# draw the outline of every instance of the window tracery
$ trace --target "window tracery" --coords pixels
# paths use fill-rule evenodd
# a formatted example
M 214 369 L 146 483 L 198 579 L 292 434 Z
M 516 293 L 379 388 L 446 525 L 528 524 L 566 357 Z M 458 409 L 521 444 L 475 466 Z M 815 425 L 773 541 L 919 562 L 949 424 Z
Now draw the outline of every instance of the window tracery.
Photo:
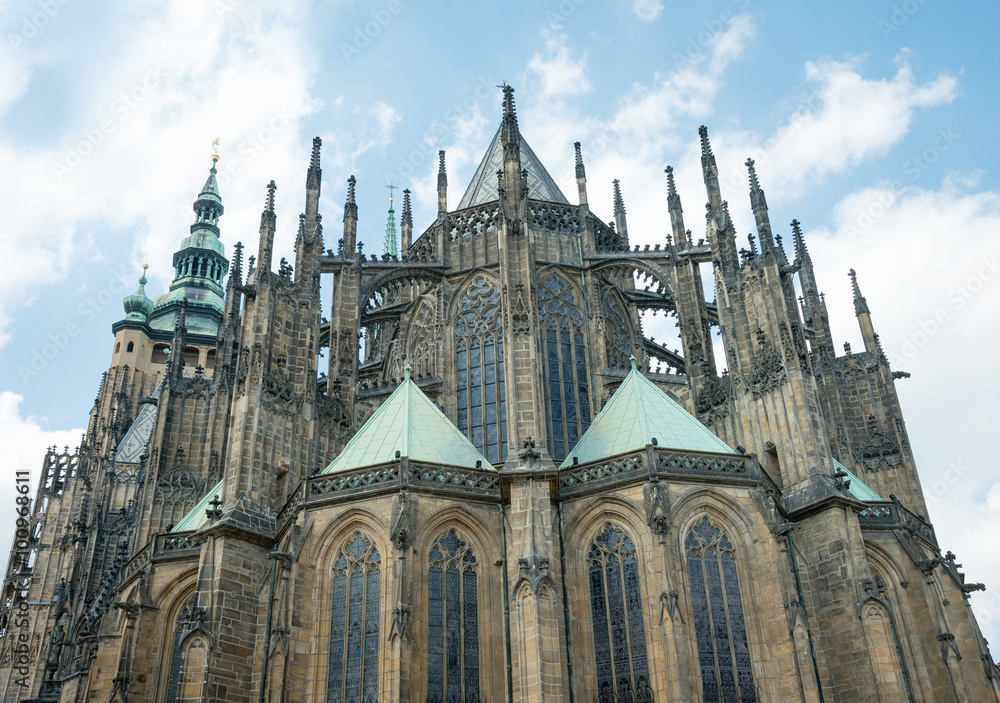
M 634 542 L 621 530 L 609 522 L 592 544 L 587 556 L 595 651 L 598 701 L 602 703 L 652 703 L 653 699 L 650 686 L 637 556 Z
M 602 310 L 604 319 L 606 355 L 608 367 L 613 368 L 630 369 L 630 364 L 629 358 L 632 354 L 632 346 L 630 340 L 627 312 L 618 296 L 614 293 L 612 287 L 608 286 L 602 291 Z
M 457 427 L 491 463 L 503 462 L 507 451 L 507 434 L 502 325 L 499 285 L 483 276 L 478 276 L 460 298 L 457 317 L 455 322 L 456 354 Z
M 460 539 L 453 529 L 435 543 L 429 554 L 429 607 L 427 652 L 428 656 L 428 684 L 427 703 L 480 703 L 479 679 L 478 586 L 478 563 L 470 547 Z
M 379 603 L 381 568 L 379 551 L 361 532 L 356 532 L 350 542 L 344 546 L 334 565 L 327 703 L 375 703 L 378 695 L 378 663 Z
M 539 313 L 542 330 L 542 367 L 549 454 L 557 462 L 562 461 L 590 425 L 590 399 L 583 328 L 586 319 L 576 301 L 572 288 L 554 273 L 539 281 Z
M 706 515 L 690 532 L 685 539 L 686 559 L 690 583 L 704 699 L 705 703 L 757 703 L 738 581 L 734 547 L 725 534 L 711 523 Z

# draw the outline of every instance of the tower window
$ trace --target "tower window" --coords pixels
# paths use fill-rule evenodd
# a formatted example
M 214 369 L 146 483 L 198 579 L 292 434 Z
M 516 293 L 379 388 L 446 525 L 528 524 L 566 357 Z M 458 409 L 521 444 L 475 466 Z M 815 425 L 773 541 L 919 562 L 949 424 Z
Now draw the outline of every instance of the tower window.
M 121 346 L 120 342 L 117 342 L 115 346 L 114 354 L 115 353 L 117 354 L 120 350 Z
M 584 315 L 576 303 L 573 291 L 563 280 L 553 274 L 541 281 L 538 296 L 542 336 L 542 366 L 549 454 L 557 462 L 562 461 L 590 425 L 590 400 L 583 329 Z
M 609 522 L 593 543 L 587 556 L 597 676 L 598 698 L 599 703 L 616 703 L 621 700 L 639 703 L 652 703 L 653 699 L 649 678 L 638 564 L 634 542 L 622 531 Z
M 499 286 L 480 275 L 461 297 L 456 325 L 457 428 L 466 434 L 480 453 L 492 463 L 503 461 L 507 451 L 507 437 L 502 328 Z
M 129 341 L 127 345 L 126 352 L 130 353 L 134 351 L 134 343 L 133 341 Z
M 477 562 L 470 548 L 452 530 L 436 542 L 430 551 L 428 640 L 427 645 L 428 667 L 428 702 L 449 701 L 479 703 L 479 646 L 478 623 Z
M 344 546 L 334 565 L 333 593 L 327 702 L 334 703 L 376 700 L 378 693 L 378 654 L 379 632 L 380 555 L 371 542 L 358 531 L 350 543 Z
M 738 581 L 734 548 L 724 533 L 713 525 L 706 516 L 687 535 L 685 542 L 687 566 L 690 580 L 694 620 L 705 703 L 756 703 L 756 693 L 752 675 L 749 651 Z

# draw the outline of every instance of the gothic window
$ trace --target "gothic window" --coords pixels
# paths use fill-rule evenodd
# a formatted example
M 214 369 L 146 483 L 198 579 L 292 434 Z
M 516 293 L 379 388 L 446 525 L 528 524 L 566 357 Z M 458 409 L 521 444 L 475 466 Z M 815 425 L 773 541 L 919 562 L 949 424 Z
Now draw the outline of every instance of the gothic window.
M 175 703 L 177 696 L 184 660 L 184 656 L 182 644 L 184 638 L 196 621 L 194 615 L 196 608 L 196 596 L 192 596 L 187 605 L 183 608 L 178 616 L 175 627 L 174 642 L 168 686 L 167 703 Z
M 456 324 L 457 428 L 469 437 L 475 447 L 492 463 L 503 462 L 507 451 L 507 439 L 502 322 L 499 285 L 480 275 L 460 297 Z
M 428 637 L 427 647 L 428 665 L 428 686 L 427 703 L 479 703 L 479 641 L 478 626 L 477 561 L 470 548 L 451 530 L 437 541 L 430 551 Z
M 557 462 L 563 460 L 590 424 L 590 403 L 583 327 L 585 321 L 571 288 L 554 273 L 540 281 L 538 297 L 542 336 L 542 367 L 549 454 Z
M 723 532 L 711 524 L 708 517 L 704 517 L 690 532 L 685 541 L 686 557 L 692 595 L 694 623 L 705 703 L 757 703 L 737 574 L 734 547 Z
M 435 313 L 433 305 L 427 302 L 422 302 L 417 309 L 409 325 L 408 334 L 407 360 L 413 367 L 413 376 L 419 378 L 432 376 L 436 374 L 436 359 L 438 331 L 435 321 Z
M 653 699 L 650 686 L 639 579 L 639 569 L 634 542 L 622 531 L 608 522 L 593 543 L 587 557 L 596 664 L 598 702 L 603 703 L 652 703 Z
M 602 296 L 602 309 L 605 326 L 605 342 L 607 362 L 608 367 L 626 369 L 630 368 L 629 357 L 633 354 L 628 325 L 628 315 L 621 301 L 610 286 L 604 288 Z
M 357 531 L 349 543 L 344 546 L 334 564 L 331 627 L 327 703 L 375 703 L 378 695 L 378 641 L 379 635 L 380 555 L 370 541 Z

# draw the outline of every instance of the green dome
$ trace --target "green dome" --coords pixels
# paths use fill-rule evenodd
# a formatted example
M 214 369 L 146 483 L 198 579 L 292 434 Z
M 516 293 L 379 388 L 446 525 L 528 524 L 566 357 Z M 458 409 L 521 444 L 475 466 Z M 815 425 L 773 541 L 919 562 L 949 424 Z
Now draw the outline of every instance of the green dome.
M 143 264 L 143 274 L 139 280 L 139 287 L 136 292 L 124 298 L 123 303 L 127 320 L 134 320 L 142 322 L 146 322 L 154 307 L 153 301 L 148 298 L 145 293 L 144 286 L 147 282 L 145 275 L 145 270 L 149 267 Z

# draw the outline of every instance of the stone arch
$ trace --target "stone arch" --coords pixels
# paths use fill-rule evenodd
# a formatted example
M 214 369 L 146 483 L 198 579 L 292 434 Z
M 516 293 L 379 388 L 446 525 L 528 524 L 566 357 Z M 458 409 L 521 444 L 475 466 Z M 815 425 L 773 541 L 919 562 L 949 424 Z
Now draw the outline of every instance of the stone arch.
M 437 303 L 430 295 L 421 295 L 415 300 L 405 327 L 404 343 L 407 362 L 413 367 L 412 374 L 415 378 L 433 376 L 438 373 L 439 326 L 441 322 L 438 318 Z
M 489 525 L 479 516 L 464 506 L 453 504 L 432 513 L 423 518 L 415 531 L 416 537 L 414 541 L 414 545 L 426 545 L 437 534 L 451 526 L 457 526 L 471 539 L 475 541 L 478 549 L 494 558 L 500 555 L 502 548 L 497 535 L 497 528 L 499 524 L 499 517 L 496 525 Z
M 629 357 L 633 355 L 642 356 L 640 335 L 631 317 L 628 313 L 629 307 L 620 288 L 610 284 L 601 285 L 599 294 L 600 308 L 597 318 L 603 331 L 604 343 L 604 360 L 607 367 L 627 370 L 630 366 Z
M 415 268 L 404 268 L 391 270 L 373 278 L 362 285 L 359 298 L 363 315 L 374 301 L 376 295 L 394 285 L 399 284 L 420 282 L 429 285 L 440 284 L 445 278 L 443 273 L 431 269 Z
M 626 272 L 631 273 L 633 277 L 637 274 L 654 279 L 672 297 L 674 293 L 672 275 L 654 262 L 631 258 L 621 259 L 616 258 L 615 260 L 595 266 L 591 270 L 595 277 L 604 274 L 621 275 Z
M 754 577 L 749 564 L 762 560 L 766 563 L 780 557 L 774 549 L 767 550 L 767 544 L 753 536 L 750 526 L 764 522 L 751 520 L 745 509 L 734 500 L 710 489 L 694 489 L 674 503 L 675 542 L 681 565 L 680 583 L 681 605 L 686 621 L 697 627 L 696 601 L 687 543 L 689 535 L 707 519 L 709 524 L 730 542 L 736 582 L 734 589 L 727 578 L 722 578 L 725 596 L 727 642 L 736 642 L 741 628 L 747 643 L 743 663 L 735 643 L 727 666 L 735 687 L 750 689 L 754 696 L 768 676 L 764 665 L 770 658 L 765 628 L 765 616 L 760 613 L 758 590 L 768 586 Z M 701 682 L 694 685 L 699 689 L 707 685 L 704 671 L 696 664 L 691 678 Z M 741 668 L 750 675 L 749 681 L 741 675 Z M 705 603 L 703 594 L 703 607 L 712 607 L 716 603 Z M 793 636 L 793 623 L 789 623 L 789 633 Z M 712 648 L 717 648 L 720 642 L 713 640 Z M 732 608 L 734 602 L 740 604 L 737 611 Z M 707 680 L 712 681 L 715 675 L 709 675 Z M 762 549 L 769 553 L 761 554 Z
M 157 621 L 161 630 L 160 660 L 156 669 L 158 678 L 154 689 L 157 693 L 157 700 L 167 701 L 172 668 L 177 644 L 179 628 L 178 621 L 183 611 L 192 601 L 196 593 L 196 580 L 197 568 L 195 567 L 170 580 L 152 600 L 160 606 Z
M 468 271 L 460 280 L 450 283 L 449 286 L 452 292 L 445 313 L 447 320 L 452 320 L 455 316 L 457 312 L 461 292 L 468 288 L 478 276 L 485 276 L 491 280 L 491 282 L 498 286 L 502 286 L 502 282 L 497 271 L 493 269 L 483 266 L 478 266 Z
M 385 647 L 386 636 L 389 631 L 391 585 L 395 580 L 396 565 L 388 538 L 389 529 L 385 521 L 372 510 L 362 507 L 352 507 L 338 514 L 332 514 L 333 510 L 328 509 L 329 518 L 325 527 L 309 538 L 312 544 L 308 549 L 307 563 L 313 570 L 313 602 L 317 604 L 313 626 L 312 646 L 308 656 L 315 674 L 310 684 L 313 700 L 326 700 L 329 680 L 330 654 L 334 590 L 334 566 L 341 551 L 356 533 L 361 533 L 364 539 L 370 542 L 379 555 L 380 571 L 378 602 L 378 680 L 380 685 L 387 680 L 390 664 Z

